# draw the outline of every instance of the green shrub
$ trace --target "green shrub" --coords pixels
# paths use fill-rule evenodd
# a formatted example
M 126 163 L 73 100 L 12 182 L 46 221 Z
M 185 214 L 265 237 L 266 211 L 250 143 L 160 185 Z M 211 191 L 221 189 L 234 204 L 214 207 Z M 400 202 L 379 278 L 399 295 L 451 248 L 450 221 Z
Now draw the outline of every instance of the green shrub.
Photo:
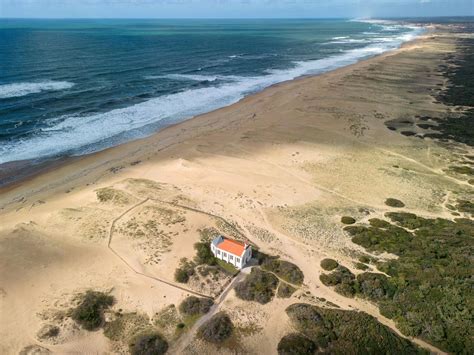
M 280 282 L 277 293 L 277 297 L 282 298 L 288 298 L 292 296 L 292 295 L 296 290 L 296 288 L 295 288 L 290 285 L 283 282 Z
M 385 200 L 385 204 L 391 207 L 398 208 L 406 207 L 405 206 L 405 204 L 401 201 L 397 199 L 393 198 L 388 198 Z
M 179 307 L 180 312 L 185 315 L 189 316 L 198 315 L 202 315 L 208 313 L 210 309 L 214 303 L 211 299 L 203 298 L 199 298 L 194 296 L 190 296 L 183 300 Z
M 184 259 L 181 261 L 180 265 L 175 271 L 174 277 L 176 281 L 182 283 L 186 283 L 188 282 L 190 277 L 195 274 L 195 264 Z
M 341 223 L 349 225 L 353 224 L 357 221 L 352 217 L 348 216 L 345 216 L 341 217 Z
M 464 200 L 458 200 L 457 202 L 456 209 L 461 212 L 465 212 L 467 213 L 474 214 L 474 203 L 470 201 Z
M 269 302 L 273 299 L 279 280 L 273 274 L 266 272 L 254 267 L 249 275 L 247 275 L 245 279 L 236 285 L 235 290 L 237 296 L 243 300 L 254 301 L 264 304 Z
M 158 355 L 165 354 L 168 349 L 168 343 L 160 334 L 156 333 L 146 333 L 137 336 L 133 340 L 129 345 L 130 353 L 133 355 Z
M 195 260 L 197 264 L 206 264 L 212 266 L 217 264 L 217 258 L 215 258 L 211 250 L 210 245 L 209 243 L 203 242 L 199 242 L 194 244 L 194 247 L 196 251 L 196 255 Z
M 388 212 L 384 215 L 394 222 L 397 222 L 401 226 L 408 229 L 416 229 L 426 225 L 428 223 L 429 223 L 427 219 L 418 216 L 412 213 L 402 212 Z
M 379 228 L 387 228 L 391 226 L 392 225 L 388 222 L 387 221 L 376 218 L 371 218 L 373 219 L 369 219 L 369 222 L 371 226 Z
M 103 312 L 113 304 L 114 300 L 113 296 L 100 292 L 88 290 L 85 294 L 84 293 L 78 306 L 74 309 L 72 311 L 71 317 L 85 329 L 90 331 L 99 328 L 103 324 L 104 320 Z
M 339 266 L 338 262 L 333 259 L 327 258 L 325 259 L 323 259 L 320 264 L 323 269 L 327 271 L 330 271 L 338 267 Z
M 223 312 L 219 312 L 210 319 L 205 323 L 198 329 L 198 336 L 202 339 L 208 342 L 215 343 L 220 343 L 227 339 L 232 335 L 234 328 L 233 324 L 228 315 Z
M 279 341 L 277 349 L 279 355 L 307 355 L 316 353 L 317 348 L 316 344 L 311 340 L 304 336 L 298 333 L 292 333 L 286 335 Z
M 469 175 L 474 175 L 474 169 L 470 167 L 466 166 L 451 166 L 449 169 L 454 172 L 458 174 Z
M 366 264 L 358 262 L 354 264 L 355 266 L 358 270 L 362 270 L 364 271 L 370 268 L 366 265 Z
M 261 265 L 262 269 L 275 273 L 279 277 L 284 280 L 292 284 L 301 285 L 304 279 L 303 272 L 299 268 L 299 267 L 292 263 L 285 261 L 273 258 L 266 258 Z
M 328 274 L 321 274 L 320 277 L 321 282 L 326 286 L 335 286 L 335 291 L 347 297 L 352 297 L 355 293 L 355 276 L 350 270 L 343 266 L 339 265 L 334 271 Z
M 401 337 L 396 334 L 387 327 L 378 322 L 375 318 L 363 312 L 322 308 L 307 304 L 294 304 L 285 309 L 291 321 L 298 331 L 320 347 L 319 352 L 331 354 L 407 354 L 427 353 L 418 348 L 408 340 Z

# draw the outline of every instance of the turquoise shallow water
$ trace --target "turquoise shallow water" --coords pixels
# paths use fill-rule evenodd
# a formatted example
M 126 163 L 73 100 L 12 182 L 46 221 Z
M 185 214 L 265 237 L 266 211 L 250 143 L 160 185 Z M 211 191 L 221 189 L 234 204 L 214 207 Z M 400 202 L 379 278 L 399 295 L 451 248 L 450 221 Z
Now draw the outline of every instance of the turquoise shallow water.
M 315 74 L 353 63 L 361 59 L 393 49 L 420 33 L 422 29 L 389 22 L 363 22 L 344 20 L 9 20 L 1 19 L 0 24 L 0 146 L 0 163 L 29 159 L 38 160 L 60 156 L 84 154 L 150 134 L 163 126 L 233 103 L 245 96 L 276 83 L 307 74 Z

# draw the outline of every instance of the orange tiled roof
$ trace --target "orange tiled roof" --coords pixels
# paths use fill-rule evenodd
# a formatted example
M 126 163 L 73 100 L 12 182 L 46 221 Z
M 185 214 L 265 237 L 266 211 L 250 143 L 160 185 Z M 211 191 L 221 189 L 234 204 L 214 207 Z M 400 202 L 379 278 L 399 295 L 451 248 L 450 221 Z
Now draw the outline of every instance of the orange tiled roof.
M 224 240 L 216 246 L 220 249 L 237 256 L 241 256 L 243 253 L 245 249 L 245 244 L 234 240 L 224 238 Z

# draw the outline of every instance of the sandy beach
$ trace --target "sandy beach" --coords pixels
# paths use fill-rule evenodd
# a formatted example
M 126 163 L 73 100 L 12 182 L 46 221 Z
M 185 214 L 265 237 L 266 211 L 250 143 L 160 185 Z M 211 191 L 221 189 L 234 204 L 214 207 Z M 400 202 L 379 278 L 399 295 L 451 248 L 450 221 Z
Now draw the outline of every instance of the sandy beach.
M 440 70 L 447 54 L 456 54 L 456 35 L 439 26 L 399 49 L 319 76 L 306 77 L 276 85 L 232 105 L 166 128 L 152 136 L 55 165 L 39 174 L 0 190 L 0 353 L 14 354 L 29 346 L 40 346 L 56 353 L 123 353 L 125 344 L 107 339 L 102 331 L 88 332 L 79 328 L 65 315 L 76 294 L 88 289 L 110 291 L 117 301 L 112 309 L 148 315 L 150 319 L 191 294 L 217 296 L 231 279 L 223 274 L 218 283 L 206 283 L 204 278 L 193 279 L 181 289 L 177 287 L 173 275 L 182 258 L 193 259 L 193 246 L 206 229 L 212 228 L 240 239 L 246 239 L 265 252 L 295 263 L 305 274 L 304 284 L 291 299 L 276 299 L 268 305 L 244 302 L 230 291 L 217 307 L 227 312 L 242 331 L 240 353 L 274 353 L 279 339 L 292 328 L 283 310 L 298 300 L 325 306 L 330 302 L 341 308 L 365 311 L 399 334 L 394 322 L 381 315 L 376 305 L 360 298 L 346 298 L 320 282 L 320 260 L 331 257 L 358 274 L 353 262 L 366 251 L 346 236 L 340 222 L 341 216 L 352 215 L 359 223 L 382 215 L 391 209 L 383 202 L 389 197 L 404 201 L 406 211 L 427 217 L 452 217 L 447 205 L 473 192 L 466 176 L 447 171 L 448 167 L 462 156 L 474 152 L 469 146 L 458 144 L 440 144 L 434 140 L 400 134 L 400 130 L 388 130 L 386 122 L 411 120 L 410 130 L 419 135 L 432 132 L 417 125 L 417 117 L 441 117 L 455 109 L 436 100 L 434 96 L 447 83 Z M 171 349 L 180 353 L 213 353 L 217 351 L 212 345 L 185 337 L 171 340 Z M 39 337 L 38 333 L 45 325 L 55 323 L 61 328 L 60 335 L 53 339 Z M 420 339 L 412 339 L 419 345 L 438 354 L 443 352 Z M 384 261 L 393 258 L 392 253 L 376 256 Z

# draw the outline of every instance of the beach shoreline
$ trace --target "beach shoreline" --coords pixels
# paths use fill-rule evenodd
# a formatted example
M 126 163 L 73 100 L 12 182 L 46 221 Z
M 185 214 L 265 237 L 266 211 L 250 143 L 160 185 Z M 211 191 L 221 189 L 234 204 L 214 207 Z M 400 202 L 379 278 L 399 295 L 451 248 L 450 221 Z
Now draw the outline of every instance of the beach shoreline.
M 207 115 L 218 112 L 227 108 L 245 104 L 246 99 L 262 94 L 268 90 L 272 90 L 291 83 L 303 80 L 312 80 L 321 76 L 325 76 L 342 72 L 356 68 L 362 63 L 395 54 L 408 46 L 414 45 L 433 32 L 434 30 L 433 26 L 423 26 L 425 32 L 419 35 L 414 39 L 403 43 L 399 48 L 385 52 L 359 60 L 355 63 L 327 71 L 322 73 L 305 75 L 289 80 L 273 84 L 255 93 L 249 94 L 238 101 L 232 104 L 191 117 L 175 123 L 170 124 L 147 136 L 120 143 L 117 145 L 97 151 L 76 156 L 64 156 L 52 158 L 45 158 L 37 162 L 33 158 L 32 160 L 14 161 L 5 163 L 0 165 L 0 196 L 9 191 L 14 190 L 24 184 L 55 170 L 64 168 L 79 161 L 93 159 L 94 156 L 111 153 L 115 149 L 125 149 L 129 145 L 140 145 L 140 141 L 144 143 L 150 139 L 159 139 L 159 135 L 169 129 L 178 129 L 175 127 L 186 129 L 186 123 L 195 120 L 204 120 Z

